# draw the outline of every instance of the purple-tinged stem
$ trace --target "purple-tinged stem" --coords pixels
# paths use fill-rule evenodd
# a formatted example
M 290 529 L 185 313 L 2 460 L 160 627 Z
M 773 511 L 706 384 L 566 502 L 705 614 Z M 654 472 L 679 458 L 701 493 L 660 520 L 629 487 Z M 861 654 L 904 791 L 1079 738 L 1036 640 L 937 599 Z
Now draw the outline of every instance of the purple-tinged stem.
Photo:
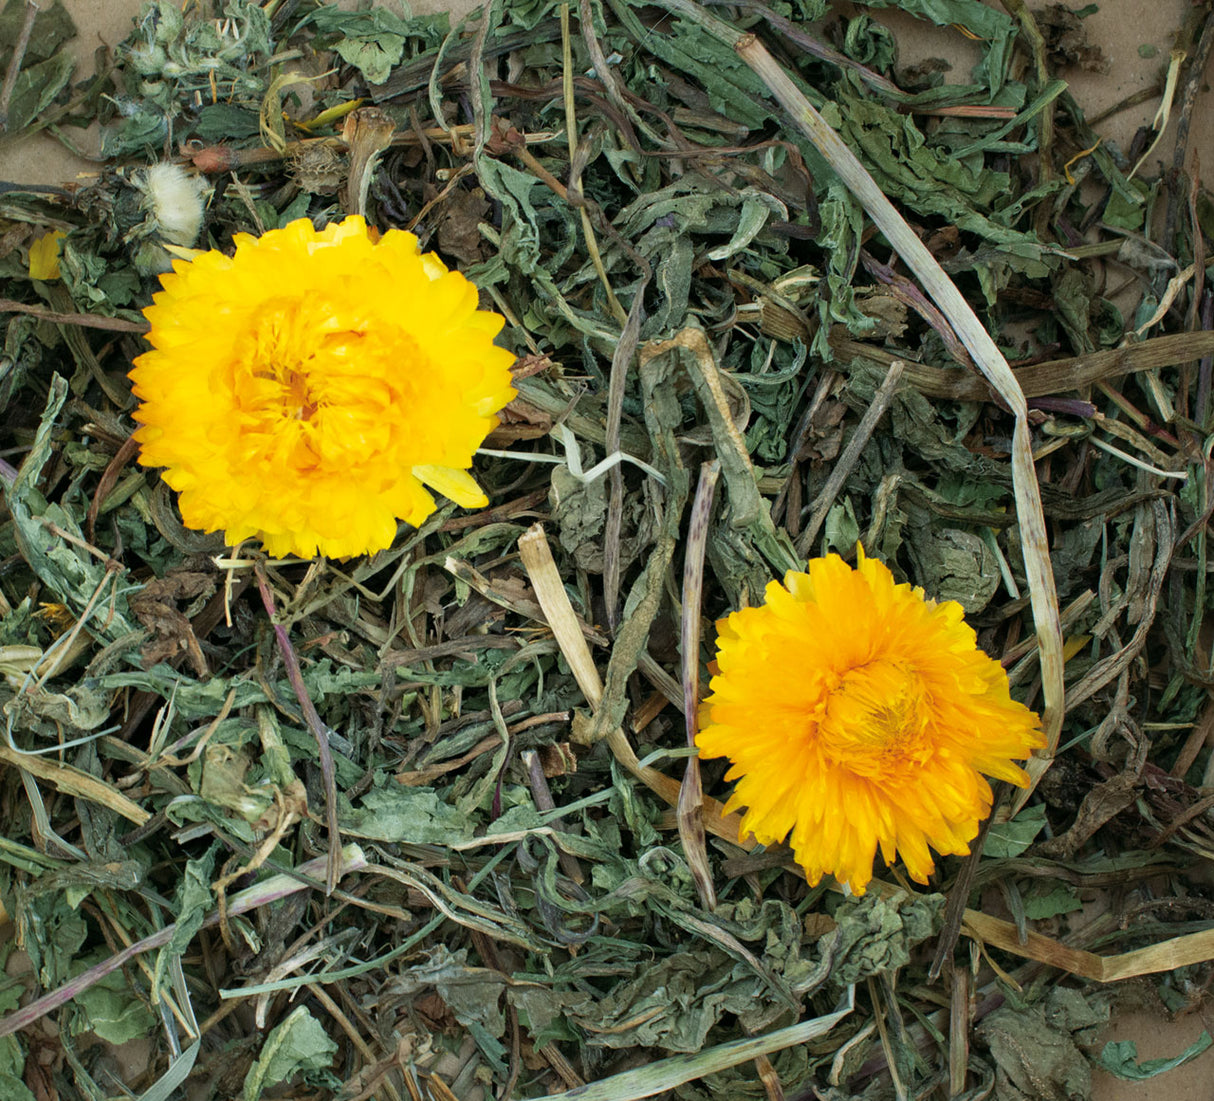
M 326 894 L 332 894 L 338 880 L 341 863 L 341 843 L 337 812 L 337 797 L 334 762 L 328 740 L 328 732 L 307 692 L 297 657 L 285 628 L 275 621 L 276 610 L 267 580 L 259 562 L 254 568 L 262 602 L 271 621 L 290 683 L 298 701 L 307 724 L 317 741 L 326 801 L 326 822 L 329 840 L 328 865 L 326 873 Z
M 1079 399 L 1063 398 L 1048 396 L 1042 396 L 1027 399 L 1029 408 L 1054 413 L 1073 416 L 1083 419 L 1092 419 L 1096 414 L 1097 410 L 1093 403 Z

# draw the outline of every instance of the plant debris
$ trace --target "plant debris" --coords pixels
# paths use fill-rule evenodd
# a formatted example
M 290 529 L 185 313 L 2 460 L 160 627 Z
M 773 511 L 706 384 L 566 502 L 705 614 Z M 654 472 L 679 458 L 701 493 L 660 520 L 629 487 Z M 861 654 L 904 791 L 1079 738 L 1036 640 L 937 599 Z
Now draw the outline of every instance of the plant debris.
M 1132 1044 L 1098 1044 L 1120 980 L 1143 975 L 1173 1013 L 1200 1005 L 1211 979 L 1214 835 L 1214 663 L 1208 614 L 1214 298 L 1206 273 L 1212 199 L 1188 170 L 1187 124 L 1214 34 L 1208 12 L 1181 31 L 1158 117 L 1180 116 L 1175 171 L 1156 171 L 1150 127 L 1126 150 L 1099 139 L 1056 69 L 1101 64 L 1076 11 L 964 0 L 903 0 L 835 8 L 827 1 L 509 0 L 458 21 L 289 0 L 148 0 L 129 38 L 80 74 L 63 47 L 75 32 L 66 10 L 10 0 L 0 12 L 0 153 L 38 132 L 73 146 L 76 127 L 99 125 L 104 156 L 92 177 L 56 188 L 0 183 L 1 411 L 0 620 L 2 687 L 0 902 L 8 921 L 0 995 L 0 1092 L 15 1099 L 101 1096 L 477 1100 L 551 1096 L 704 1098 L 1089 1097 L 1092 1067 L 1140 1080 L 1200 1055 L 1210 1036 L 1170 1059 L 1140 1061 Z M 409 231 L 482 288 L 482 305 L 503 315 L 518 395 L 476 461 L 488 509 L 443 508 L 374 557 L 280 561 L 182 526 L 170 490 L 136 460 L 128 370 L 147 328 L 141 314 L 186 237 L 214 249 L 308 216 L 320 227 L 350 214 Z M 719 620 L 814 554 L 855 555 L 856 543 L 932 597 L 955 600 L 1051 737 L 1027 792 L 1002 790 L 970 857 L 941 859 L 928 889 L 883 866 L 861 899 L 807 883 L 786 849 L 739 838 L 723 764 L 689 750 Z M 973 72 L 900 67 L 887 6 L 928 22 L 946 55 L 959 35 L 981 46 Z

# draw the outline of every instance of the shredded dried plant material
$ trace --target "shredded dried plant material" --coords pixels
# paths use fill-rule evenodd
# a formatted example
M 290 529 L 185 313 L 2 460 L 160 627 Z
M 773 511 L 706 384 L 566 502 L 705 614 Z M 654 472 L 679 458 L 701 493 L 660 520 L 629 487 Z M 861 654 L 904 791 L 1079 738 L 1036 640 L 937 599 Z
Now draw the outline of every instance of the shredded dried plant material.
M 285 0 L 149 0 L 125 41 L 77 69 L 66 10 L 11 0 L 0 11 L 0 161 L 21 142 L 103 143 L 89 174 L 36 187 L 0 180 L 0 547 L 0 960 L 0 1096 L 456 1101 L 669 1097 L 686 1100 L 1090 1097 L 1094 1068 L 1137 1081 L 1201 1056 L 1210 1037 L 1151 1061 L 1099 1032 L 1131 995 L 1161 1015 L 1200 1012 L 1214 961 L 1214 722 L 1209 544 L 1214 306 L 1207 270 L 1213 206 L 1196 170 L 1188 132 L 1214 38 L 1209 12 L 1195 8 L 1149 96 L 1177 125 L 1121 146 L 1067 86 L 1071 66 L 1091 58 L 1083 14 L 961 0 L 884 3 L 510 0 L 458 19 Z M 903 64 L 898 37 L 913 18 L 941 56 L 972 50 L 965 65 Z M 831 769 L 794 768 L 811 718 L 830 737 Z M 807 616 L 809 576 L 820 622 L 771 632 L 770 616 Z

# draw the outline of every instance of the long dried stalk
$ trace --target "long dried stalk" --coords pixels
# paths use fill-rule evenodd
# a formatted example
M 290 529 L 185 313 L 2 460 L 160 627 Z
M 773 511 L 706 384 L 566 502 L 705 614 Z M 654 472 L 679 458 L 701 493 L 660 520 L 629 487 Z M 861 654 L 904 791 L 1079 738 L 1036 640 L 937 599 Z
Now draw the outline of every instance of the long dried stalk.
M 325 815 L 328 837 L 328 862 L 326 874 L 326 894 L 332 894 L 341 873 L 342 850 L 337 810 L 337 795 L 335 766 L 328 740 L 328 729 L 320 718 L 304 684 L 298 660 L 285 627 L 276 622 L 276 611 L 268 581 L 259 562 L 255 567 L 255 574 L 262 601 L 273 628 L 289 681 L 296 696 L 306 723 L 317 742 L 325 799 Z
M 714 459 L 701 465 L 699 482 L 693 506 L 685 551 L 681 637 L 685 727 L 688 747 L 694 749 L 700 696 L 700 654 L 703 574 L 709 525 L 721 463 Z M 677 805 L 678 832 L 702 903 L 709 911 L 716 908 L 716 894 L 706 850 L 706 834 L 702 816 L 703 794 L 699 756 L 690 756 L 687 761 Z

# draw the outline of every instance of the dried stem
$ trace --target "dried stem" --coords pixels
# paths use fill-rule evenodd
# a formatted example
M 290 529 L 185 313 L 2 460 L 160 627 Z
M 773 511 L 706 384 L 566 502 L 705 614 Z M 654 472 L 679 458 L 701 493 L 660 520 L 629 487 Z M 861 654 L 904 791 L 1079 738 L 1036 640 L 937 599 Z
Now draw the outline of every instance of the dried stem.
M 328 732 L 308 694 L 294 649 L 285 628 L 275 621 L 276 611 L 271 592 L 262 567 L 258 562 L 255 571 L 259 590 L 265 610 L 270 618 L 288 677 L 307 724 L 317 741 L 325 795 L 326 822 L 329 839 L 329 849 L 326 876 L 326 894 L 332 894 L 340 874 L 341 862 L 341 842 L 337 811 L 337 795 L 334 763 L 328 741 Z
M 151 326 L 145 322 L 134 322 L 123 319 L 76 313 L 63 313 L 5 298 L 0 298 L 0 313 L 23 313 L 47 321 L 59 324 L 67 324 L 118 332 L 137 333 L 147 333 Z
M 803 558 L 808 556 L 829 511 L 877 426 L 892 401 L 904 370 L 903 361 L 895 360 L 863 415 L 860 423 L 850 438 L 843 453 L 833 467 L 830 475 L 818 498 L 809 522 L 796 543 L 797 552 Z
M 562 44 L 562 81 L 568 146 L 571 166 L 570 185 L 575 193 L 588 255 L 604 288 L 609 308 L 621 327 L 627 325 L 627 315 L 616 297 L 606 272 L 588 211 L 581 197 L 580 183 L 576 175 L 578 144 L 573 86 L 573 73 L 568 4 L 563 4 L 560 9 Z
M 685 551 L 681 627 L 682 669 L 686 737 L 688 746 L 694 749 L 700 693 L 700 652 L 703 578 L 707 539 L 716 486 L 722 468 L 719 459 L 701 464 L 699 481 L 692 509 Z M 687 760 L 677 806 L 678 829 L 702 904 L 710 911 L 716 908 L 716 895 L 706 849 L 706 834 L 702 815 L 703 793 L 699 757 L 694 755 Z

